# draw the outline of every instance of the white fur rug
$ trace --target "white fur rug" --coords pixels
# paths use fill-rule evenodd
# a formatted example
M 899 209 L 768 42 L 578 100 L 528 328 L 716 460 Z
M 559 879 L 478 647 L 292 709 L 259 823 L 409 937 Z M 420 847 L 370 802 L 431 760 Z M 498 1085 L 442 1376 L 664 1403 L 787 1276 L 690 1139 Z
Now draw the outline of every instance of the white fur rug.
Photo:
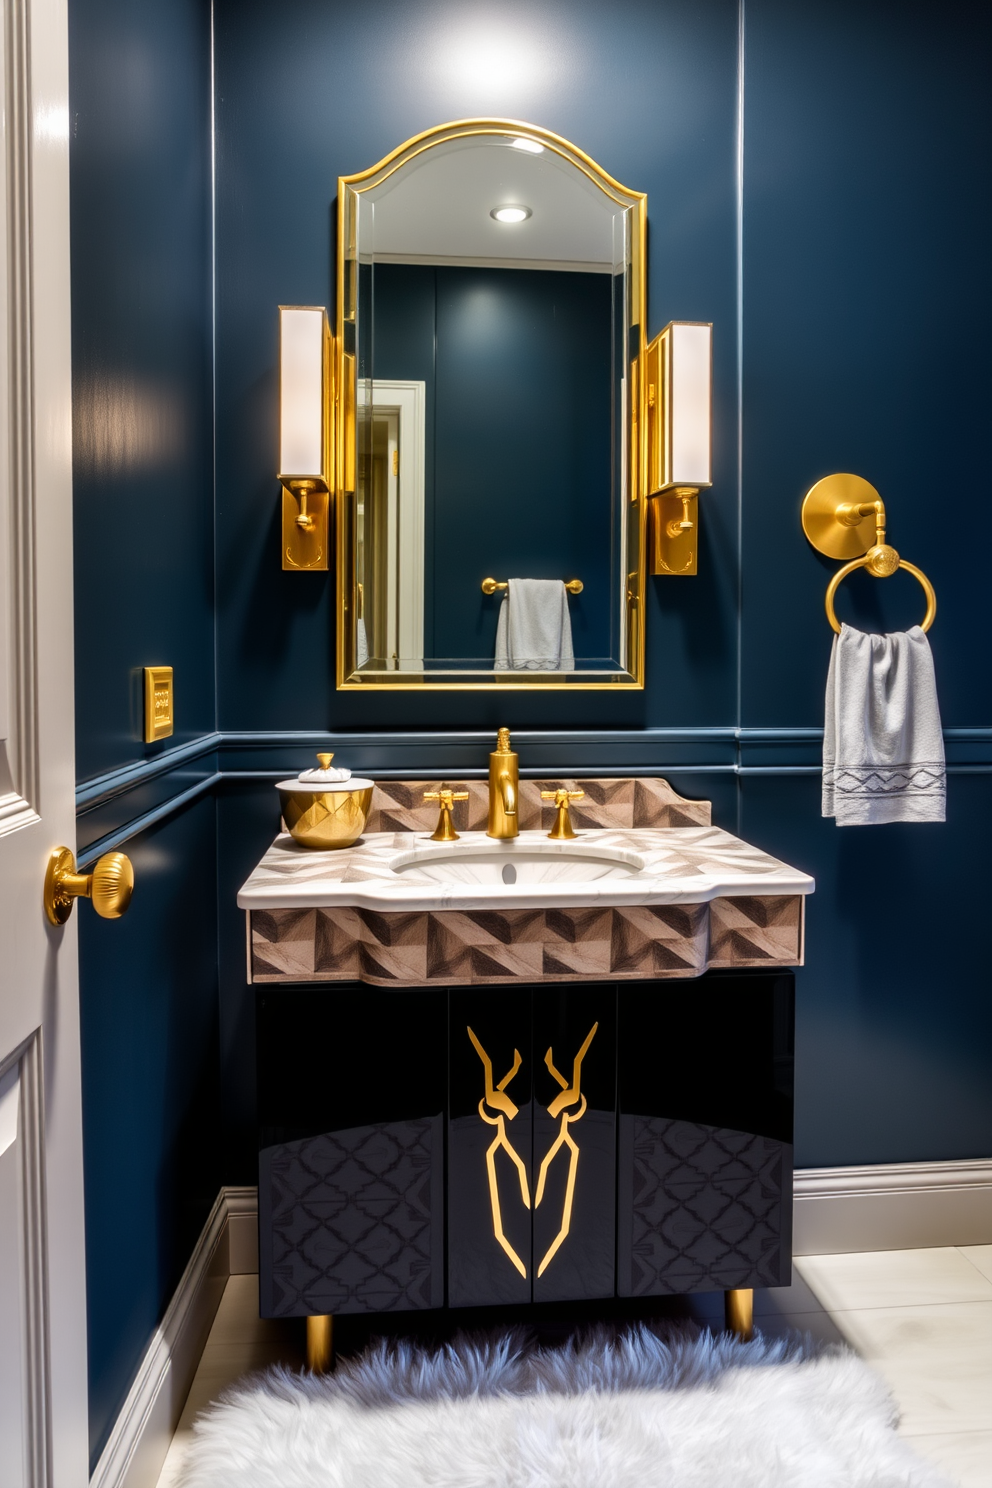
M 817 1352 L 806 1342 L 756 1339 L 748 1344 L 706 1332 L 659 1337 L 644 1325 L 618 1335 L 599 1329 L 558 1349 L 535 1349 L 521 1331 L 486 1339 L 461 1339 L 433 1354 L 409 1345 L 378 1345 L 323 1378 L 275 1368 L 233 1389 L 197 1423 L 181 1481 L 185 1488 L 663 1488 L 948 1488 L 947 1481 L 894 1433 L 895 1407 L 881 1379 L 848 1350 Z

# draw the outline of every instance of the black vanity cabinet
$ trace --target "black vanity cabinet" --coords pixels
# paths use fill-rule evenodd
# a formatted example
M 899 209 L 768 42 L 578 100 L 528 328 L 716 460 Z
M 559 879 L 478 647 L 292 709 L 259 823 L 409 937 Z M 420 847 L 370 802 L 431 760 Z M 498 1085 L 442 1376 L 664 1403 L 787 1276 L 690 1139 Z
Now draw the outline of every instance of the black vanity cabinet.
M 782 1284 L 790 1277 L 792 1171 L 793 973 L 740 971 L 680 982 L 558 984 L 382 991 L 362 985 L 260 987 L 258 991 L 260 1297 L 264 1317 L 631 1297 Z

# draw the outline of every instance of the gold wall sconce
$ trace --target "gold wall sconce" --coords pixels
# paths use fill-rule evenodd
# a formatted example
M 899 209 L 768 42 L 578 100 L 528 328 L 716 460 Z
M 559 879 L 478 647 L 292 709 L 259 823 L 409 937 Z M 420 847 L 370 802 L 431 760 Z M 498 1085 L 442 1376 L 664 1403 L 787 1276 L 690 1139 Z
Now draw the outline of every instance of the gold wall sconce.
M 330 389 L 331 337 L 324 307 L 281 306 L 280 311 L 280 437 L 279 480 L 282 485 L 282 566 L 284 570 L 328 570 L 329 550 Z
M 670 322 L 647 348 L 646 359 L 648 435 L 648 466 L 647 489 L 650 500 L 649 570 L 655 575 L 689 576 L 697 573 L 698 541 L 698 491 L 711 485 L 712 369 L 712 323 Z

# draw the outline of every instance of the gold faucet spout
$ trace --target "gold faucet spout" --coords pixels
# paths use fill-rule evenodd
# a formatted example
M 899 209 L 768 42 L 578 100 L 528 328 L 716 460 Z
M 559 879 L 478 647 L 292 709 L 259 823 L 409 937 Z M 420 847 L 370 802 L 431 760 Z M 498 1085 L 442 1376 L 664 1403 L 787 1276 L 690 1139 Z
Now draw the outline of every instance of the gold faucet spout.
M 515 782 L 509 772 L 504 772 L 498 777 L 504 815 L 516 817 L 517 813 L 517 798 Z

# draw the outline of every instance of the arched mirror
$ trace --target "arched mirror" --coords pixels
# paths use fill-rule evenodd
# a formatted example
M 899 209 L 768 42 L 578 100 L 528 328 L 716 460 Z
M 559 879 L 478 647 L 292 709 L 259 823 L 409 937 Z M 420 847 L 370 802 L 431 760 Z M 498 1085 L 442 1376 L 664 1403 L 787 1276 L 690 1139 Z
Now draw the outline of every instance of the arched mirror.
M 475 120 L 441 126 L 409 141 L 371 169 L 339 180 L 335 360 L 335 472 L 338 564 L 338 686 L 348 688 L 441 687 L 642 687 L 645 494 L 642 455 L 645 195 L 622 187 L 572 144 L 542 129 L 506 120 Z M 548 603 L 561 606 L 562 644 L 553 656 L 507 645 L 508 581 L 561 581 L 565 590 L 513 584 L 517 637 L 524 623 L 546 624 Z

